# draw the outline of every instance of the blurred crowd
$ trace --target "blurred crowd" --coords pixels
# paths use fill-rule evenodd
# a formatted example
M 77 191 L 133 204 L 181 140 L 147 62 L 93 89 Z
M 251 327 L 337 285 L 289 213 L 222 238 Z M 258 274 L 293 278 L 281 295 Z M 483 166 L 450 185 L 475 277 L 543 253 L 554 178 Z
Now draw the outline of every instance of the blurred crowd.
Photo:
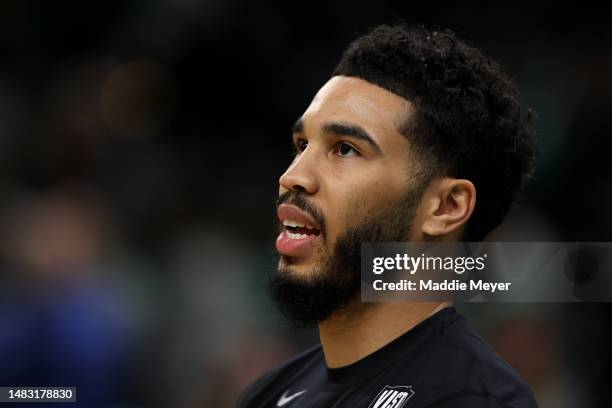
M 0 8 L 2 54 L 0 74 L 0 386 L 76 386 L 80 407 L 231 407 L 242 389 L 265 371 L 316 341 L 316 331 L 295 331 L 280 319 L 266 296 L 266 276 L 274 265 L 275 201 L 279 176 L 290 161 L 289 128 L 327 78 L 346 43 L 370 26 L 399 19 L 453 28 L 499 59 L 518 82 L 526 105 L 535 109 L 541 144 L 536 177 L 508 221 L 488 239 L 527 241 L 612 241 L 612 173 L 609 166 L 612 124 L 612 54 L 609 48 L 612 30 L 604 17 L 610 13 L 576 5 L 557 5 L 554 9 L 532 4 L 471 2 L 445 9 L 435 4 L 410 5 L 400 2 L 268 5 L 243 1 L 158 0 L 121 2 L 3 2 Z M 612 309 L 606 304 L 507 304 L 458 304 L 493 347 L 530 382 L 542 407 L 606 407 L 611 399 L 604 393 L 612 375 L 609 346 Z

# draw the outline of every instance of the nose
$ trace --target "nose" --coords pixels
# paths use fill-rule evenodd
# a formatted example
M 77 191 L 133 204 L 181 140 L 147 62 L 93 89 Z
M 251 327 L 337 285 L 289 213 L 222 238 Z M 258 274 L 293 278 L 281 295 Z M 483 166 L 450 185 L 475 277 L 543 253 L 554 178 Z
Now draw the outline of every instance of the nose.
M 315 194 L 317 191 L 319 186 L 318 175 L 316 171 L 316 158 L 313 151 L 312 153 L 308 148 L 298 155 L 279 180 L 281 192 L 284 190 L 288 190 L 310 194 Z

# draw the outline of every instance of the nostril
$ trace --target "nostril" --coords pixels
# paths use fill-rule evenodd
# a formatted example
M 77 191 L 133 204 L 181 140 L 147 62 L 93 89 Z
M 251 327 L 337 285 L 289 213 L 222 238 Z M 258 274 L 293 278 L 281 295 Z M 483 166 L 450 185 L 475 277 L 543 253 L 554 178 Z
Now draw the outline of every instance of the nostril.
M 300 185 L 294 185 L 293 187 L 293 191 L 294 190 L 298 192 L 306 192 L 306 189 Z

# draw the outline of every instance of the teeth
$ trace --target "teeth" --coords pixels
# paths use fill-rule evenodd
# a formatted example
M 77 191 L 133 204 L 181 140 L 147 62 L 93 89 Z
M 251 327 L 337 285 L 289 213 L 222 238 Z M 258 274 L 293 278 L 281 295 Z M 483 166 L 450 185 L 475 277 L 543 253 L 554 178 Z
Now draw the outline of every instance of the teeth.
M 287 231 L 285 232 L 288 238 L 293 239 L 303 239 L 308 237 L 308 235 L 306 234 L 293 233 L 289 231 Z
M 294 227 L 305 227 L 305 225 L 293 220 L 291 220 L 287 219 L 283 221 L 283 225 L 285 226 Z

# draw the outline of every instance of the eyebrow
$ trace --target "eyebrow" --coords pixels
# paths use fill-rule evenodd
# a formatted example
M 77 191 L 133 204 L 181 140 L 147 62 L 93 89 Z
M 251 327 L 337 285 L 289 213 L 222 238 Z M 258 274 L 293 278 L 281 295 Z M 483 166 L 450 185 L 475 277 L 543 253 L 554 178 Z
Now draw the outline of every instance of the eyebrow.
M 379 154 L 383 153 L 381 149 L 371 136 L 360 126 L 353 124 L 338 122 L 330 122 L 323 125 L 322 129 L 324 133 L 330 133 L 338 135 L 348 136 L 367 143 Z M 304 125 L 302 120 L 300 117 L 295 123 L 292 128 L 292 133 L 304 133 Z

